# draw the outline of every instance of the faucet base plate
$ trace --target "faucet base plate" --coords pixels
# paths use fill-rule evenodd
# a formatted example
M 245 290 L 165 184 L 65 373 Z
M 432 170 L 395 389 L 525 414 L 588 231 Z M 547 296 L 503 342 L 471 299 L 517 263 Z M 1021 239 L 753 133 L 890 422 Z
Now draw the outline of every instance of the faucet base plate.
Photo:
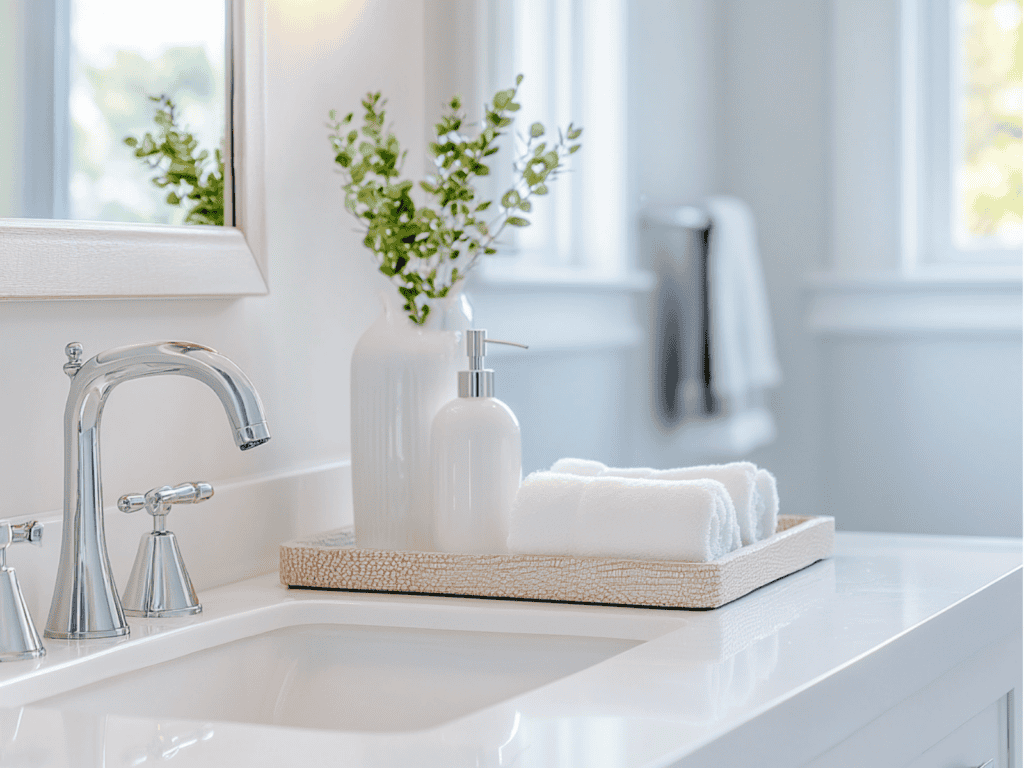
M 49 639 L 72 640 L 82 640 L 112 638 L 129 635 L 129 626 L 107 630 L 72 632 L 54 631 L 47 628 L 44 632 L 44 636 Z
M 123 610 L 126 615 L 134 617 L 151 618 L 161 618 L 178 617 L 198 614 L 202 612 L 202 606 L 198 604 L 187 608 L 163 610 L 153 610 L 149 611 L 124 608 Z
M 21 660 L 41 657 L 45 655 L 45 649 L 39 648 L 40 649 L 18 652 L 0 653 L 0 663 L 4 662 Z

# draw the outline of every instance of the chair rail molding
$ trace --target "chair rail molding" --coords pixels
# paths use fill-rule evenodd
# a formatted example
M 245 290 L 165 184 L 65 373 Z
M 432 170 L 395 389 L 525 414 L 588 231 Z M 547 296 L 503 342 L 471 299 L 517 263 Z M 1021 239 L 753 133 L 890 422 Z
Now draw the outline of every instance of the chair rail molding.
M 906 276 L 890 275 L 845 275 L 835 273 L 813 276 L 807 286 L 808 293 L 807 324 L 812 333 L 822 336 L 848 336 L 949 334 L 1022 335 L 1022 284 L 1020 272 L 1011 273 L 969 276 L 939 274 Z

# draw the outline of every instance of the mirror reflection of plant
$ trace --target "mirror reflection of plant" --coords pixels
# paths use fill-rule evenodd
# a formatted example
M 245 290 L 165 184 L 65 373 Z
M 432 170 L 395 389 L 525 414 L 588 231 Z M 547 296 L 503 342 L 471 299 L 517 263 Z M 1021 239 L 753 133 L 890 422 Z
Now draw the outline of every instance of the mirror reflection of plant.
M 177 124 L 174 104 L 168 96 L 148 97 L 159 105 L 153 120 L 159 126 L 156 135 L 148 132 L 140 139 L 130 135 L 123 140 L 126 145 L 135 149 L 134 154 L 150 168 L 162 171 L 151 179 L 156 186 L 170 189 L 165 199 L 172 206 L 190 205 L 183 221 L 187 224 L 224 225 L 224 166 L 221 150 L 217 148 L 214 156 L 215 166 L 207 171 L 210 160 L 209 151 L 204 149 L 197 154 L 198 140 L 186 129 Z
M 413 181 L 399 179 L 405 155 L 396 137 L 384 128 L 386 102 L 377 92 L 363 98 L 363 125 L 358 131 L 352 126 L 352 112 L 339 121 L 334 110 L 330 112 L 330 139 L 344 178 L 345 208 L 364 223 L 366 233 L 362 243 L 376 255 L 379 271 L 394 282 L 405 302 L 403 307 L 412 321 L 423 325 L 430 312 L 430 300 L 445 297 L 476 263 L 480 255 L 496 253 L 493 243 L 507 226 L 528 227 L 534 197 L 547 195 L 549 183 L 566 169 L 563 160 L 581 147 L 573 143 L 583 131 L 570 124 L 564 133 L 559 129 L 557 142 L 542 141 L 546 128 L 537 121 L 530 126 L 528 136 L 520 137 L 519 153 L 513 165 L 513 186 L 501 197 L 500 212 L 490 221 L 485 220 L 492 201 L 480 201 L 472 181 L 491 172 L 483 160 L 499 151 L 496 141 L 513 122 L 512 114 L 521 108 L 514 98 L 524 76 L 518 75 L 515 88 L 499 91 L 486 108 L 482 129 L 474 139 L 459 133 L 465 122 L 460 98 L 453 96 L 435 130 L 437 140 L 429 144 L 437 172 L 418 184 L 428 197 L 427 205 L 417 206 L 412 197 Z
M 72 139 L 69 173 L 69 217 L 75 219 L 176 224 L 182 224 L 185 210 L 165 204 L 166 191 L 152 184 L 145 173 L 140 173 L 139 160 L 124 148 L 123 137 L 130 135 L 140 136 L 147 130 L 152 130 L 154 107 L 147 94 L 172 93 L 179 120 L 186 120 L 201 146 L 216 147 L 223 132 L 225 101 L 223 76 L 202 46 L 175 46 L 159 52 L 145 54 L 135 50 L 120 50 L 110 59 L 90 60 L 83 54 L 73 74 L 71 84 L 72 102 L 77 106 L 70 111 Z

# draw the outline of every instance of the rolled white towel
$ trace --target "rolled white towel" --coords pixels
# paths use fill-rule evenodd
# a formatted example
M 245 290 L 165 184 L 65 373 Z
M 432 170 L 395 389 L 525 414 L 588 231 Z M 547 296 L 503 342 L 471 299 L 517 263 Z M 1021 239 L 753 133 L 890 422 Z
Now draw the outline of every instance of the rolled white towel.
M 571 458 L 562 458 L 555 462 L 549 470 L 554 473 L 565 473 L 583 476 L 599 476 L 607 467 L 601 462 L 592 460 Z
M 586 482 L 589 478 L 575 474 L 538 471 L 527 476 L 518 490 L 510 516 L 508 541 L 508 551 L 515 554 L 564 555 L 570 553 L 572 527 Z
M 759 539 L 756 512 L 758 505 L 758 492 L 754 481 L 757 467 L 749 462 L 736 462 L 728 464 L 703 466 L 663 470 L 655 470 L 648 468 L 610 468 L 600 462 L 580 459 L 562 459 L 553 465 L 552 470 L 604 477 L 637 478 L 664 480 L 687 480 L 710 479 L 722 483 L 729 493 L 735 513 L 727 522 L 723 533 L 728 551 L 743 545 L 748 545 Z M 576 467 L 586 471 L 575 472 Z M 735 546 L 731 541 L 735 537 Z
M 619 557 L 635 559 L 707 562 L 715 560 L 730 551 L 724 544 L 723 524 L 733 516 L 732 504 L 725 486 L 715 480 L 667 481 L 610 477 L 598 477 L 585 480 L 572 534 L 573 554 L 591 557 Z
M 704 562 L 715 559 L 739 546 L 739 539 L 729 528 L 736 528 L 734 508 L 725 486 L 715 481 L 658 481 L 609 477 L 601 478 L 554 472 L 534 472 L 525 479 L 517 495 L 509 523 L 508 551 L 515 554 L 600 556 Z
M 773 474 L 764 469 L 758 469 L 755 478 L 755 483 L 759 505 L 757 520 L 757 531 L 759 539 L 767 538 L 775 534 L 777 530 L 779 503 L 779 499 L 776 479 Z
M 758 540 L 756 510 L 758 506 L 758 492 L 755 480 L 758 467 L 750 462 L 733 462 L 725 464 L 690 467 L 658 471 L 651 475 L 651 479 L 675 480 L 710 479 L 719 481 L 726 487 L 734 505 L 743 546 L 748 545 Z

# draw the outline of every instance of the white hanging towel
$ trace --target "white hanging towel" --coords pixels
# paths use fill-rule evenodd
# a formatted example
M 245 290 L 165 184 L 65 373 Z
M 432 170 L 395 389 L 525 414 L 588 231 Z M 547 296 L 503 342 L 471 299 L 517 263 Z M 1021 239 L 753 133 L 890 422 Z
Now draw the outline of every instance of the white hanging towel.
M 776 356 L 769 306 L 758 248 L 755 221 L 749 206 L 738 198 L 724 195 L 708 197 L 703 203 L 711 219 L 708 262 L 712 387 L 726 414 L 743 409 L 751 403 L 751 395 L 778 385 L 782 379 Z

